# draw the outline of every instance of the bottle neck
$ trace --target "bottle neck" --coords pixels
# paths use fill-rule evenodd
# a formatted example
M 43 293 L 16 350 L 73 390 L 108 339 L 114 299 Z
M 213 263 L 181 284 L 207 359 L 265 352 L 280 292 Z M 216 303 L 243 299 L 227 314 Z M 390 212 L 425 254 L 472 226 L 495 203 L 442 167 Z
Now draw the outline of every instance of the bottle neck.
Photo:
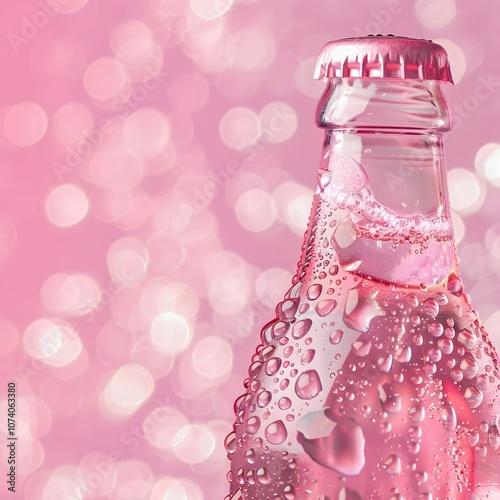
M 411 126 L 401 127 L 408 116 L 407 107 L 402 106 L 384 112 L 389 119 L 370 124 L 374 113 L 382 114 L 381 101 L 377 96 L 377 102 L 365 101 L 363 105 L 344 103 L 344 111 L 350 108 L 350 113 L 330 112 L 327 123 L 324 103 L 319 107 L 318 122 L 327 127 L 318 178 L 318 183 L 297 280 L 306 275 L 308 268 L 313 269 L 333 254 L 344 270 L 373 280 L 414 287 L 440 285 L 452 272 L 456 273 L 456 256 L 448 196 L 441 131 L 449 128 L 446 103 L 435 104 L 441 98 L 437 92 L 419 96 L 411 108 L 413 119 Z M 344 93 L 330 89 L 327 94 L 336 101 Z M 411 92 L 414 98 L 414 85 L 410 84 Z M 374 96 L 378 95 L 377 88 L 371 91 Z M 351 106 L 358 106 L 355 114 Z M 426 117 L 419 121 L 415 116 Z

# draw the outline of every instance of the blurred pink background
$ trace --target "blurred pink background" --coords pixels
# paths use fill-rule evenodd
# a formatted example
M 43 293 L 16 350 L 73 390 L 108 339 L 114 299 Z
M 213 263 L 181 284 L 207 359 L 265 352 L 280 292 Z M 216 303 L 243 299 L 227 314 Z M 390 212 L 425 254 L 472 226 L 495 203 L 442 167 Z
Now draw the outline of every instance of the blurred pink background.
M 495 344 L 500 348 L 500 128 L 500 3 L 490 0 L 479 3 L 452 0 L 290 1 L 236 0 L 126 0 L 103 2 L 95 0 L 7 0 L 1 22 L 0 60 L 4 69 L 0 90 L 0 339 L 0 432 L 5 445 L 7 381 L 17 382 L 17 497 L 29 500 L 78 499 L 221 500 L 226 493 L 226 458 L 222 443 L 233 422 L 232 402 L 243 390 L 242 383 L 262 325 L 273 317 L 273 307 L 287 289 L 298 258 L 309 210 L 323 135 L 314 125 L 314 111 L 324 84 L 312 80 L 315 61 L 322 46 L 331 39 L 379 32 L 434 39 L 448 49 L 456 85 L 444 88 L 457 123 L 445 142 L 455 229 L 464 282 Z M 7 447 L 0 446 L 0 471 L 7 469 Z M 3 481 L 0 498 L 12 498 Z

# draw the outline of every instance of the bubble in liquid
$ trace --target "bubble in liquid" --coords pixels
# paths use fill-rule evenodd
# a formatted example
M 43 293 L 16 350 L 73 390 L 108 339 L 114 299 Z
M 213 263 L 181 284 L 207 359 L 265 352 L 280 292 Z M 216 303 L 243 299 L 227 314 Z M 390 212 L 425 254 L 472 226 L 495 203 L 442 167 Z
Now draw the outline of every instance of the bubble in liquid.
M 339 420 L 329 434 L 323 437 L 311 439 L 306 438 L 301 432 L 298 432 L 297 439 L 304 449 L 305 452 L 317 463 L 323 466 L 336 471 L 341 474 L 348 476 L 359 475 L 365 464 L 365 438 L 362 429 L 355 420 L 346 417 Z
M 304 400 L 308 400 L 312 399 L 318 395 L 322 391 L 322 386 L 320 378 L 318 374 L 315 370 L 310 370 L 302 373 L 297 379 L 295 385 L 295 391 L 298 397 Z
M 288 435 L 287 430 L 285 424 L 280 420 L 276 420 L 278 421 L 273 422 L 266 427 L 265 432 L 265 436 L 268 442 L 272 444 L 277 445 L 282 443 L 286 440 Z

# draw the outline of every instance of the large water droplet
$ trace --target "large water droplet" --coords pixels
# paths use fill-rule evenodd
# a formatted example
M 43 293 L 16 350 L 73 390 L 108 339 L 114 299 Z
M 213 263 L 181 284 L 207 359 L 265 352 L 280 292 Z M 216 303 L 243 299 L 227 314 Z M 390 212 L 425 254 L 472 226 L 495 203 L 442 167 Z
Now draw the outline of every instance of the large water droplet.
M 494 424 L 489 426 L 488 435 L 488 440 L 489 444 L 492 448 L 496 450 L 500 447 L 500 435 L 498 427 L 496 424 Z
M 421 406 L 417 405 L 413 405 L 408 411 L 410 417 L 413 422 L 418 423 L 422 422 L 425 418 L 425 408 Z
M 379 385 L 378 390 L 382 408 L 385 412 L 390 413 L 396 413 L 400 411 L 402 407 L 401 398 L 399 394 L 393 386 L 388 383 L 382 384 L 384 385 Z
M 257 402 L 258 406 L 262 408 L 267 406 L 270 402 L 272 398 L 271 392 L 267 391 L 262 391 L 257 397 Z
M 399 456 L 394 454 L 391 454 L 383 464 L 383 467 L 388 474 L 391 475 L 397 475 L 401 474 L 401 470 L 402 468 L 401 464 L 401 460 Z
M 318 283 L 319 284 L 314 284 L 310 286 L 309 287 L 307 291 L 307 298 L 310 300 L 315 300 L 321 295 L 322 289 L 322 285 Z
M 473 349 L 476 345 L 478 341 L 478 339 L 476 335 L 470 331 L 466 329 L 464 329 L 459 332 L 457 336 L 457 340 L 461 343 L 467 348 L 469 349 Z
M 405 300 L 406 303 L 412 307 L 417 307 L 419 304 L 418 298 L 413 294 L 411 293 L 412 294 L 408 294 Z
M 318 395 L 322 391 L 322 386 L 320 378 L 318 374 L 315 370 L 310 370 L 305 372 L 304 372 L 297 378 L 295 386 L 295 391 L 298 396 L 302 399 L 307 400 L 312 399 Z
M 454 345 L 452 340 L 448 338 L 443 338 L 438 340 L 438 346 L 442 353 L 447 354 L 451 354 L 453 351 Z
M 224 444 L 226 450 L 229 455 L 233 455 L 236 451 L 236 434 L 235 432 L 231 432 L 225 439 Z
M 315 356 L 315 350 L 313 349 L 307 349 L 303 354 L 301 358 L 301 363 L 304 365 L 311 363 Z
M 272 479 L 271 476 L 268 471 L 265 467 L 260 467 L 256 472 L 257 479 L 260 483 L 265 485 L 270 483 Z
M 352 345 L 352 349 L 354 354 L 359 357 L 364 357 L 368 355 L 371 349 L 372 344 L 371 341 L 363 341 L 357 340 L 359 341 L 355 341 Z
M 254 449 L 252 448 L 245 452 L 245 459 L 247 462 L 247 463 L 251 464 L 255 463 L 256 454 Z
M 433 322 L 428 325 L 428 330 L 431 335 L 435 337 L 439 337 L 443 334 L 444 328 L 442 324 L 435 322 Z
M 324 317 L 331 313 L 336 307 L 337 306 L 337 302 L 335 300 L 331 299 L 321 300 L 316 306 L 315 309 L 317 313 L 320 317 Z
M 339 344 L 343 336 L 343 331 L 339 329 L 332 332 L 329 337 L 331 344 L 335 345 Z
M 265 371 L 267 375 L 271 376 L 277 373 L 281 365 L 281 360 L 279 357 L 275 357 L 268 360 L 265 365 Z
M 252 416 L 247 420 L 246 427 L 248 432 L 252 434 L 256 433 L 259 430 L 260 426 L 260 418 L 256 416 Z
M 346 417 L 339 420 L 333 429 L 327 436 L 314 439 L 308 439 L 300 432 L 298 432 L 297 438 L 307 454 L 318 464 L 336 471 L 341 474 L 351 476 L 359 474 L 365 465 L 365 439 L 362 429 L 355 420 Z
M 289 299 L 282 302 L 278 305 L 277 310 L 278 317 L 283 320 L 288 321 L 294 317 L 298 307 L 298 299 Z
M 278 339 L 286 335 L 290 325 L 288 322 L 278 321 L 271 328 L 271 334 L 273 339 Z
M 350 328 L 360 332 L 364 332 L 368 330 L 371 320 L 377 316 L 384 315 L 384 312 L 380 308 L 376 300 L 375 301 L 376 293 L 372 294 L 365 292 L 361 295 L 357 288 L 349 290 L 345 304 L 344 317 L 344 323 Z
M 388 373 L 391 371 L 393 363 L 393 356 L 390 354 L 385 354 L 379 357 L 378 357 L 376 362 L 378 369 L 384 373 Z
M 463 373 L 465 378 L 470 380 L 474 378 L 477 374 L 479 369 L 478 365 L 471 355 L 467 355 L 467 356 L 463 358 L 460 362 L 459 366 Z
M 452 273 L 450 275 L 448 279 L 447 286 L 448 291 L 452 293 L 453 295 L 457 296 L 461 296 L 463 292 L 463 284 L 458 276 Z
M 429 298 L 424 301 L 423 308 L 425 314 L 433 318 L 436 317 L 439 311 L 439 306 L 436 300 L 432 298 Z
M 465 390 L 464 394 L 464 398 L 469 407 L 473 409 L 479 407 L 482 402 L 483 398 L 483 394 L 478 388 L 472 385 Z
M 454 409 L 451 405 L 445 405 L 442 407 L 441 416 L 443 425 L 445 429 L 450 430 L 455 430 L 457 423 L 457 418 L 456 413 Z
M 300 320 L 295 323 L 292 329 L 292 337 L 297 340 L 305 336 L 309 331 L 312 325 L 312 320 L 308 318 L 305 319 L 301 320 Z
M 265 431 L 265 435 L 268 442 L 274 445 L 277 445 L 282 443 L 286 440 L 287 436 L 287 430 L 285 424 L 280 420 L 276 420 L 278 421 L 273 422 L 266 427 Z
M 280 409 L 285 410 L 289 409 L 290 408 L 292 404 L 291 400 L 287 397 L 283 397 L 278 401 L 278 405 Z
M 412 355 L 412 351 L 410 346 L 402 346 L 396 351 L 395 358 L 398 362 L 403 363 L 408 363 L 411 359 Z
M 339 492 L 338 500 L 363 500 L 361 496 L 356 492 L 352 490 L 345 487 Z

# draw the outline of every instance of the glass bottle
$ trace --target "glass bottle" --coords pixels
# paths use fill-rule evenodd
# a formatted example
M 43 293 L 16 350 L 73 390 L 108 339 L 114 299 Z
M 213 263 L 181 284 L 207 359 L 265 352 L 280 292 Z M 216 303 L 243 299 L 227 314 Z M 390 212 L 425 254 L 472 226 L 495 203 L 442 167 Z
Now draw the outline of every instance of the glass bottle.
M 442 134 L 451 128 L 449 110 L 441 90 L 441 82 L 452 82 L 446 52 L 435 43 L 390 35 L 339 40 L 325 45 L 319 58 L 316 75 L 328 83 L 317 109 L 317 124 L 326 131 L 311 215 L 293 284 L 276 309 L 277 317 L 264 327 L 244 384 L 246 391 L 235 403 L 236 423 L 225 444 L 231 462 L 229 499 L 260 500 L 472 499 L 500 498 L 500 435 L 498 430 L 500 379 L 497 354 L 463 289 L 457 266 L 444 163 Z

